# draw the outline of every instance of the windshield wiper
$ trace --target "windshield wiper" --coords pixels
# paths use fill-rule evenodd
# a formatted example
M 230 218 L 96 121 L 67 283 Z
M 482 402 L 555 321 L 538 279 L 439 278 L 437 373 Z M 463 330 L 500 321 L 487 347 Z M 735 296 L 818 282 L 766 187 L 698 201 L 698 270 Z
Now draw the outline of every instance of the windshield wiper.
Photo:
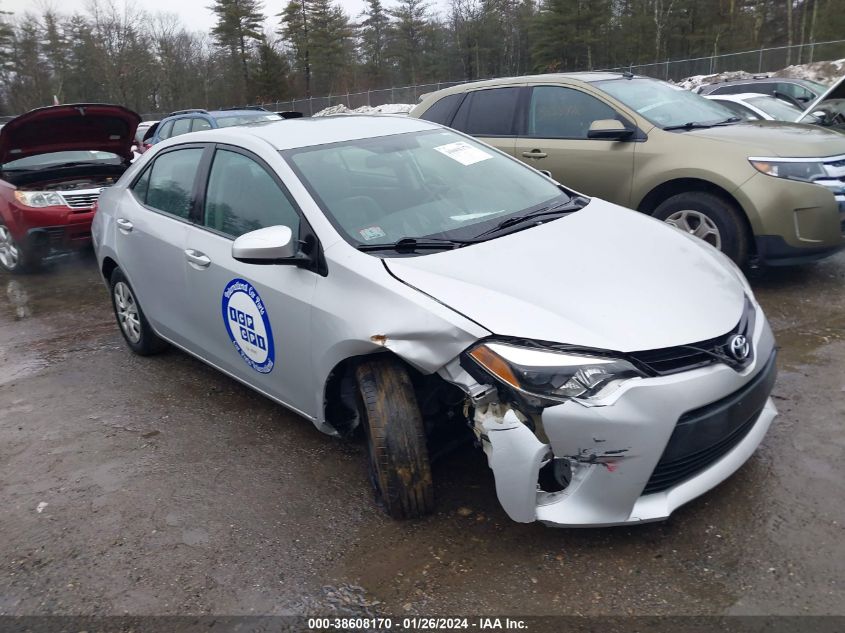
M 463 240 L 440 238 L 420 238 L 406 237 L 395 242 L 382 244 L 362 244 L 356 247 L 359 250 L 365 252 L 389 250 L 393 250 L 400 253 L 410 253 L 420 250 L 449 250 L 470 244 L 475 243 L 476 240 Z
M 564 213 L 568 213 L 579 210 L 588 204 L 590 200 L 582 196 L 575 196 L 567 201 L 544 207 L 527 214 L 513 217 L 507 218 L 492 228 L 483 232 L 475 237 L 476 240 L 508 228 L 549 215 L 556 215 Z
M 721 121 L 710 123 L 694 122 L 690 122 L 680 125 L 669 126 L 662 128 L 666 131 L 684 129 L 682 130 L 699 129 L 704 129 L 716 126 L 734 123 L 741 121 L 740 117 L 733 116 Z

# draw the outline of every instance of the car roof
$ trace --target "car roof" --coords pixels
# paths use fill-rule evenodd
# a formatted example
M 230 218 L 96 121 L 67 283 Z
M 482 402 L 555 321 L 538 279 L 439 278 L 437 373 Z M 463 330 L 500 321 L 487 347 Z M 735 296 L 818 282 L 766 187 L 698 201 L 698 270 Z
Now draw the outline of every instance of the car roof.
M 812 82 L 798 78 L 767 76 L 757 76 L 741 79 L 737 79 L 721 81 L 717 81 L 709 84 L 705 84 L 701 89 L 706 91 L 713 90 L 719 87 L 735 85 L 750 84 L 760 82 L 776 82 L 793 83 L 811 87 L 815 87 Z
M 402 115 L 339 115 L 321 117 L 266 121 L 197 132 L 179 136 L 173 139 L 183 139 L 187 142 L 236 142 L 240 139 L 258 138 L 279 150 L 293 149 L 361 139 L 382 137 L 397 134 L 443 129 L 440 125 Z
M 568 82 L 580 82 L 589 83 L 607 80 L 614 80 L 627 78 L 652 79 L 644 76 L 627 73 L 603 71 L 583 71 L 581 72 L 559 73 L 551 73 L 508 77 L 486 80 L 464 83 L 421 95 L 420 102 L 435 95 L 439 98 L 450 94 L 461 93 L 467 91 L 491 87 L 521 85 L 540 85 L 549 83 Z

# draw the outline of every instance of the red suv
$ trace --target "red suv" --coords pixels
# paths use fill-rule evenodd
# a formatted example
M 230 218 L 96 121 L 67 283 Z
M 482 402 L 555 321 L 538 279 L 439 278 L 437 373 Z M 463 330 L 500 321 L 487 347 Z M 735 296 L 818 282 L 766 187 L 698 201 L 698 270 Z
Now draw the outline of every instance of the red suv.
M 76 249 L 90 244 L 90 229 L 100 191 L 116 182 L 129 165 L 133 156 L 131 148 L 140 116 L 124 107 L 105 104 L 74 104 L 39 108 L 15 118 L 0 129 L 0 268 L 16 273 L 37 266 L 45 256 L 55 252 Z

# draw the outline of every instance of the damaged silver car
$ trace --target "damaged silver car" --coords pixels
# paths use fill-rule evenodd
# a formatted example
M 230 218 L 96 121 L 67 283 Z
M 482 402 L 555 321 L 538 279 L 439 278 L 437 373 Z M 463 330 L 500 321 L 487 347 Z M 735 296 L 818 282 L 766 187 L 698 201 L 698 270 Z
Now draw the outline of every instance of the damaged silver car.
M 306 418 L 327 434 L 351 437 L 360 428 L 367 438 L 370 472 L 378 500 L 393 518 L 418 517 L 434 509 L 430 454 L 434 437 L 468 424 L 488 459 L 502 507 L 513 520 L 561 526 L 597 526 L 659 520 L 731 475 L 756 450 L 777 412 L 769 396 L 776 376 L 774 336 L 743 275 L 729 259 L 704 242 L 661 222 L 571 190 L 491 147 L 439 125 L 409 118 L 357 116 L 283 121 L 188 134 L 154 146 L 102 195 L 92 237 L 121 332 L 131 350 L 146 356 L 173 344 Z

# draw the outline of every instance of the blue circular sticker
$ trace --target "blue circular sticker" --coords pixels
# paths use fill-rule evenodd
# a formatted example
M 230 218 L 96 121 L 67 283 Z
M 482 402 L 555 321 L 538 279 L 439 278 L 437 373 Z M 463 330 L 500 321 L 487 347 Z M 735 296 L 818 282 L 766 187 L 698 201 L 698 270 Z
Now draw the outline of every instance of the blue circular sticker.
M 227 284 L 223 293 L 222 304 L 222 316 L 232 342 L 244 361 L 254 370 L 261 373 L 269 373 L 273 370 L 275 354 L 272 330 L 265 306 L 257 290 L 248 282 L 242 279 L 234 279 Z

